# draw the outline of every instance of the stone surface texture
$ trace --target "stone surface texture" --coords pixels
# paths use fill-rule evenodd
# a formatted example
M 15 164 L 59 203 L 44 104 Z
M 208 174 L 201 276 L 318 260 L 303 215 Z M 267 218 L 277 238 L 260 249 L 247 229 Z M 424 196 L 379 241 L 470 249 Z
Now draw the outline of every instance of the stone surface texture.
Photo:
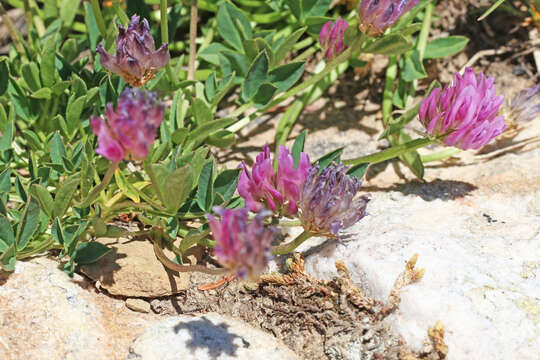
M 413 348 L 420 349 L 428 327 L 441 319 L 446 329 L 445 339 L 450 348 L 449 359 L 539 359 L 540 345 L 540 123 L 527 125 L 514 139 L 501 141 L 478 156 L 463 152 L 452 164 L 435 163 L 426 168 L 426 183 L 415 181 L 407 169 L 403 170 L 405 179 L 397 177 L 391 165 L 363 185 L 365 190 L 372 193 L 373 199 L 368 206 L 369 215 L 349 230 L 349 238 L 340 243 L 317 238 L 304 243 L 300 249 L 306 256 L 306 270 L 315 276 L 329 277 L 335 273 L 334 260 L 343 260 L 355 279 L 371 295 L 381 300 L 387 298 L 397 275 L 414 252 L 420 254 L 417 267 L 426 269 L 424 279 L 404 289 L 399 310 L 389 318 L 391 324 Z
M 58 261 L 46 258 L 36 258 L 29 262 L 18 262 L 15 271 L 0 288 L 0 358 L 4 360 L 35 359 L 71 359 L 75 360 L 112 359 L 125 358 L 118 355 L 127 353 L 128 347 L 133 338 L 143 331 L 144 325 L 156 315 L 134 313 L 125 309 L 124 302 L 92 291 L 93 286 L 77 273 L 72 279 L 58 269 Z
M 129 358 L 133 359 L 158 360 L 171 360 L 175 359 L 194 360 L 260 359 L 271 360 L 290 360 L 297 359 L 296 355 L 273 337 L 238 320 L 221 316 L 215 313 L 209 313 L 204 315 L 194 316 L 181 315 L 157 321 L 146 329 L 144 333 L 135 339 L 130 348 Z
M 105 288 L 110 294 L 132 297 L 160 297 L 175 294 L 188 288 L 190 284 L 190 273 L 174 273 L 167 269 L 156 259 L 151 241 L 140 241 L 123 238 L 116 239 L 102 238 L 96 240 L 108 246 L 113 250 L 96 262 L 91 264 L 82 266 L 81 271 L 94 280 L 99 281 L 101 287 Z M 170 251 L 164 250 L 169 257 L 174 257 Z
M 142 314 L 128 310 L 123 300 L 95 293 L 93 284 L 78 274 L 71 278 L 57 268 L 59 262 L 46 258 L 37 258 L 27 262 L 17 262 L 16 270 L 0 287 L 0 360 L 72 359 L 77 360 L 118 359 L 211 359 L 215 360 L 234 359 L 296 359 L 295 354 L 273 337 L 242 322 L 213 313 L 195 317 L 186 315 L 164 319 L 152 314 Z

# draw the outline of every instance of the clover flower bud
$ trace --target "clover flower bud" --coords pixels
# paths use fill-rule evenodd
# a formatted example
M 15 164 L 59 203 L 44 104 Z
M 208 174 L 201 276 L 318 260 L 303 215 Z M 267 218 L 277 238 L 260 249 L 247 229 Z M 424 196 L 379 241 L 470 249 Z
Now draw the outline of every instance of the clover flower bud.
M 347 46 L 344 46 L 344 39 L 345 31 L 348 26 L 348 22 L 339 17 L 335 22 L 329 21 L 325 23 L 320 32 L 320 36 L 319 40 L 322 48 L 325 53 L 325 56 L 328 61 L 332 60 L 345 50 L 347 49 Z
M 300 195 L 299 206 L 299 218 L 305 231 L 316 234 L 333 238 L 337 238 L 341 230 L 348 228 L 363 218 L 366 214 L 366 207 L 371 198 L 370 194 L 357 196 L 362 183 L 361 179 L 349 177 L 346 173 L 347 169 L 344 165 L 332 163 L 321 171 L 319 165 L 313 166 L 310 170 Z
M 278 156 L 278 165 L 277 174 L 274 170 L 270 156 L 270 150 L 267 143 L 258 155 L 251 174 L 243 161 L 241 165 L 242 171 L 239 178 L 238 187 L 238 193 L 245 199 L 247 208 L 251 211 L 255 212 L 259 211 L 265 207 L 276 213 L 286 216 L 290 216 L 295 215 L 298 211 L 297 202 L 299 198 L 300 190 L 303 185 L 311 165 L 307 154 L 301 152 L 299 164 L 295 170 L 294 165 L 294 160 L 288 149 L 284 146 L 280 146 Z
M 359 6 L 358 11 L 360 18 L 360 30 L 370 36 L 377 36 L 382 34 L 387 28 L 391 26 L 403 15 L 414 7 L 418 2 L 418 0 L 363 0 Z
M 214 253 L 219 263 L 235 272 L 238 277 L 253 280 L 265 271 L 269 261 L 272 257 L 272 252 L 271 243 L 275 234 L 277 231 L 275 227 L 264 227 L 264 218 L 272 214 L 268 211 L 261 211 L 250 221 L 247 208 L 237 209 L 226 209 L 219 207 L 214 207 L 213 210 L 220 216 L 219 220 L 211 215 L 208 215 L 209 223 L 216 244 L 214 248 Z
M 536 102 L 540 91 L 540 84 L 535 86 L 521 91 L 513 97 L 506 111 L 508 113 L 508 117 L 515 121 L 520 121 L 527 122 L 532 120 L 539 115 L 540 111 L 540 102 Z
M 476 75 L 472 68 L 466 68 L 463 77 L 458 72 L 454 76 L 453 83 L 448 85 L 442 90 L 438 88 L 434 89 L 429 96 L 422 101 L 419 112 L 419 119 L 426 129 L 428 134 L 432 136 L 442 137 L 442 141 L 445 145 L 458 147 L 463 150 L 472 149 L 478 149 L 502 133 L 506 128 L 504 117 L 497 114 L 504 98 L 503 96 L 496 96 L 496 89 L 493 78 L 486 78 L 482 72 Z
M 145 18 L 139 23 L 139 16 L 133 15 L 130 23 L 127 29 L 120 25 L 117 40 L 117 50 L 115 55 L 108 54 L 100 43 L 96 50 L 101 56 L 100 61 L 102 66 L 110 71 L 123 77 L 126 82 L 135 87 L 139 87 L 148 81 L 154 78 L 157 71 L 165 66 L 171 58 L 168 49 L 168 44 L 163 44 L 159 49 L 155 50 L 154 38 L 150 35 L 148 22 Z
M 147 156 L 149 148 L 155 140 L 156 132 L 163 120 L 163 105 L 157 101 L 155 93 L 136 89 L 125 89 L 118 100 L 117 108 L 115 112 L 112 103 L 108 103 L 106 109 L 107 122 L 101 117 L 89 117 L 94 132 L 98 137 L 98 146 L 96 152 L 113 162 L 118 162 L 124 159 L 131 159 L 142 160 Z

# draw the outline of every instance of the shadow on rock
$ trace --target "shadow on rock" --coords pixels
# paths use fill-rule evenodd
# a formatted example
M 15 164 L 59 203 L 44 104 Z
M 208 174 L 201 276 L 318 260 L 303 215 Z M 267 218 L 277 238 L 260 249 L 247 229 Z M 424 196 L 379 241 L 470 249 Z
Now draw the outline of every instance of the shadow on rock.
M 240 338 L 245 349 L 251 345 L 242 337 L 228 331 L 228 325 L 224 323 L 221 323 L 217 325 L 213 323 L 205 317 L 200 318 L 202 319 L 186 322 L 181 322 L 174 326 L 174 330 L 177 335 L 181 330 L 186 330 L 190 333 L 192 340 L 186 344 L 188 348 L 195 350 L 199 348 L 206 348 L 208 351 L 208 355 L 213 359 L 217 359 L 223 354 L 234 356 L 238 347 L 234 342 L 235 338 Z
M 465 196 L 478 188 L 470 183 L 463 182 L 461 181 L 436 179 L 430 182 L 423 183 L 419 181 L 415 181 L 404 184 L 397 185 L 394 189 L 401 192 L 405 195 L 410 195 L 412 194 L 420 196 L 425 201 L 431 201 L 439 199 L 444 200 L 454 200 Z

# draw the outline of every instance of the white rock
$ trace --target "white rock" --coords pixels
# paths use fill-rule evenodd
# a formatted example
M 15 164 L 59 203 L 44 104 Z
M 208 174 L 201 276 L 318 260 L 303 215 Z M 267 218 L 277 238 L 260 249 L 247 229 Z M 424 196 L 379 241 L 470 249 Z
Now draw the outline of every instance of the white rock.
M 344 261 L 356 281 L 366 285 L 369 294 L 383 300 L 387 298 L 397 275 L 403 270 L 406 261 L 415 253 L 420 254 L 417 267 L 426 269 L 424 279 L 404 289 L 400 309 L 388 319 L 414 349 L 420 349 L 428 328 L 441 319 L 446 329 L 445 339 L 450 348 L 449 359 L 540 359 L 540 219 L 537 206 L 540 180 L 540 152 L 536 151 L 517 159 L 512 155 L 468 168 L 453 168 L 451 175 L 444 176 L 452 181 L 435 181 L 422 185 L 404 185 L 400 191 L 375 192 L 368 209 L 370 215 L 354 226 L 349 232 L 356 234 L 349 243 L 328 242 L 316 251 L 307 251 L 306 268 L 311 274 L 328 278 L 335 273 L 334 262 L 339 259 Z M 454 191 L 463 179 L 478 188 L 453 200 L 441 200 L 436 198 L 447 198 L 446 193 Z M 301 250 L 306 250 L 320 239 L 304 243 Z M 449 173 L 431 171 L 438 176 Z M 414 194 L 415 191 L 427 200 Z
M 296 355 L 273 337 L 242 322 L 234 319 L 221 316 L 215 313 L 209 313 L 204 315 L 196 316 L 183 315 L 157 321 L 146 329 L 144 333 L 135 339 L 130 348 L 129 358 L 133 359 L 156 360 L 180 359 L 185 360 L 202 360 L 251 359 L 278 360 L 297 359 Z

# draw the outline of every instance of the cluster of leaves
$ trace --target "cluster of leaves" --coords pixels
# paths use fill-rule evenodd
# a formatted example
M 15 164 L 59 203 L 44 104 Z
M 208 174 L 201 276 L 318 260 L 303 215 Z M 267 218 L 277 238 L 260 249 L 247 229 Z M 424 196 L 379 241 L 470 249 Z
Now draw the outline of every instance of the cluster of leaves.
M 302 90 L 306 91 L 291 104 L 280 120 L 275 137 L 276 149 L 286 141 L 296 120 L 306 105 L 318 98 L 350 66 L 359 66 L 358 53 L 363 52 L 390 56 L 384 107 L 387 130 L 382 136 L 396 146 L 411 139 L 402 127 L 415 117 L 418 105 L 396 119 L 391 119 L 392 105 L 402 110 L 410 105 L 416 82 L 426 76 L 422 60 L 456 54 L 468 41 L 461 37 L 450 37 L 426 43 L 422 38 L 430 1 L 424 0 L 383 36 L 371 39 L 358 34 L 355 14 L 345 15 L 350 25 L 345 38 L 346 45 L 361 40 L 360 46 L 325 72 L 325 60 L 315 67 L 315 72 L 325 75 L 300 91 L 294 86 L 304 74 L 306 60 L 318 50 L 317 37 L 323 23 L 336 18 L 345 8 L 330 8 L 331 0 L 270 0 L 198 1 L 201 18 L 195 80 L 187 80 L 189 7 L 170 0 L 167 19 L 161 19 L 161 28 L 152 25 L 151 32 L 159 45 L 162 38 L 170 39 L 171 62 L 144 86 L 169 102 L 157 139 L 143 164 L 123 163 L 111 173 L 107 170 L 109 163 L 95 153 L 96 142 L 88 118 L 103 114 L 107 103 L 114 103 L 126 85 L 123 79 L 104 71 L 96 57 L 95 48 L 100 41 L 113 54 L 118 24 L 126 25 L 130 16 L 137 13 L 154 24 L 159 22 L 158 0 L 129 0 L 123 8 L 117 0 L 109 7 L 103 7 L 106 35 L 100 31 L 101 17 L 89 1 L 59 0 L 5 0 L 12 6 L 24 9 L 27 16 L 28 35 L 15 40 L 7 56 L 0 57 L 0 253 L 0 266 L 11 271 L 16 260 L 50 249 L 58 249 L 66 271 L 72 272 L 76 264 L 95 262 L 109 250 L 93 240 L 97 237 L 115 237 L 125 234 L 124 230 L 109 223 L 119 214 L 135 210 L 144 227 L 141 231 L 154 230 L 178 254 L 197 242 L 212 247 L 204 214 L 214 206 L 241 207 L 244 202 L 235 195 L 240 170 L 219 169 L 210 147 L 227 148 L 236 142 L 235 132 L 248 122 Z M 416 152 L 404 155 L 401 159 L 422 177 Z M 341 159 L 342 147 L 316 160 L 322 166 Z M 292 153 L 298 157 L 305 140 L 305 132 L 296 140 Z M 362 177 L 369 162 L 350 168 L 350 174 Z M 99 188 L 104 176 L 115 180 L 104 189 Z M 196 220 L 202 225 L 197 229 L 189 228 L 185 222 Z M 184 238 L 179 249 L 173 244 L 177 235 Z M 248 109 L 254 109 L 253 115 L 237 119 Z M 230 112 L 220 111 L 220 104 L 235 108 Z

